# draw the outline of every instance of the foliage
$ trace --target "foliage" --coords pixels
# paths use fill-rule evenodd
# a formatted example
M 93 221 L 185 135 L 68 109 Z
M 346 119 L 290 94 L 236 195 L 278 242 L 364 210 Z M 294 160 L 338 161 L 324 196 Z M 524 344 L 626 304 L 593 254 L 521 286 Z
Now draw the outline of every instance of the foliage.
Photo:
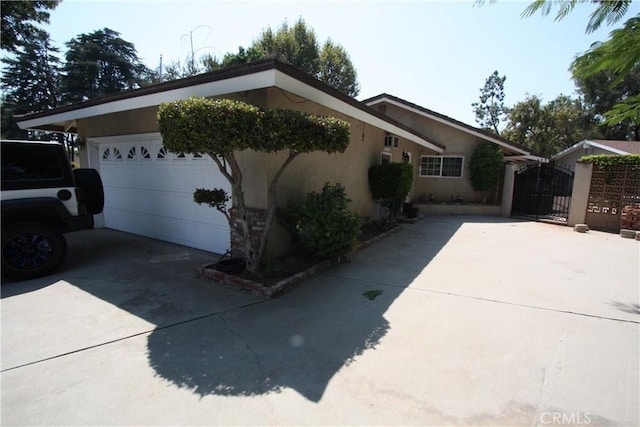
M 320 64 L 318 74 L 318 79 L 326 83 L 330 86 L 344 93 L 354 97 L 358 95 L 360 89 L 357 79 L 357 73 L 353 65 L 347 52 L 341 46 L 334 44 L 331 40 L 327 40 L 320 51 Z
M 1 48 L 9 52 L 14 53 L 18 52 L 19 47 L 23 46 L 28 40 L 32 40 L 40 30 L 34 23 L 48 23 L 50 16 L 50 10 L 55 9 L 61 0 L 34 0 L 32 1 L 3 1 L 0 9 L 1 17 L 1 22 L 0 26 L 1 32 Z
M 211 190 L 199 188 L 194 192 L 194 202 L 200 205 L 205 204 L 217 210 L 225 215 L 229 221 L 229 219 L 227 207 L 232 198 L 222 189 L 215 189 Z
M 585 108 L 581 101 L 562 95 L 548 103 L 544 104 L 541 98 L 535 95 L 528 95 L 525 100 L 518 103 L 513 107 L 509 109 L 507 125 L 502 135 L 506 138 L 527 147 L 540 156 L 549 157 L 581 140 L 593 137 L 595 126 L 593 117 Z
M 392 222 L 400 210 L 404 201 L 410 190 L 413 177 L 413 169 L 410 164 L 400 163 L 385 163 L 387 164 L 375 165 L 369 168 L 368 173 L 369 186 L 374 200 L 381 200 L 383 205 L 389 210 L 389 218 Z
M 604 124 L 611 126 L 619 125 L 626 122 L 635 127 L 635 135 L 626 135 L 637 139 L 640 135 L 640 102 L 629 100 L 626 96 L 637 96 L 639 88 L 637 82 L 640 71 L 640 23 L 640 16 L 628 19 L 623 28 L 612 31 L 607 41 L 594 43 L 589 50 L 575 59 L 572 64 L 571 69 L 574 79 L 583 81 L 606 72 L 611 79 L 603 90 L 618 93 L 629 85 L 629 80 L 636 81 L 635 88 L 630 92 L 618 98 L 616 104 L 610 105 L 608 110 L 603 113 L 605 119 Z
M 62 82 L 64 98 L 65 102 L 77 102 L 140 87 L 148 82 L 152 72 L 144 66 L 139 59 L 133 44 L 122 39 L 119 33 L 107 28 L 87 34 L 81 34 L 66 43 L 68 49 L 65 56 L 66 60 Z
M 591 75 L 580 75 L 574 74 L 573 79 L 584 102 L 585 107 L 594 118 L 595 122 L 599 124 L 598 128 L 592 138 L 621 140 L 628 139 L 640 139 L 640 120 L 634 119 L 633 108 L 621 109 L 616 104 L 631 104 L 633 100 L 640 92 L 640 65 L 638 65 L 618 83 L 613 84 L 617 75 L 610 70 L 603 70 Z M 612 120 L 615 113 L 617 120 Z
M 575 59 L 570 67 L 575 79 L 582 79 L 596 75 L 603 71 L 608 71 L 614 76 L 607 89 L 612 89 L 623 81 L 640 63 L 640 15 L 627 20 L 623 27 L 612 31 L 607 41 L 594 43 L 589 50 Z M 555 21 L 564 19 L 578 3 L 589 3 L 596 4 L 596 8 L 591 15 L 586 30 L 589 34 L 597 29 L 604 23 L 611 25 L 617 23 L 624 17 L 633 0 L 609 0 L 605 1 L 585 0 L 563 0 L 556 2 L 549 0 L 535 0 L 523 11 L 523 16 L 530 16 L 538 11 L 547 16 L 554 5 L 559 5 L 559 10 L 556 16 Z M 629 101 L 624 97 L 606 111 L 599 112 L 604 118 L 603 125 L 615 126 L 625 122 L 631 122 L 636 129 L 634 138 L 638 138 L 638 126 L 640 126 L 640 102 Z M 638 95 L 637 91 L 630 95 Z
M 24 40 L 24 44 L 15 53 L 14 57 L 4 59 L 6 66 L 2 75 L 2 88 L 7 97 L 11 99 L 17 113 L 26 113 L 36 111 L 41 111 L 54 108 L 58 105 L 59 79 L 59 59 L 54 55 L 59 50 L 52 46 L 49 38 L 49 34 L 42 30 L 35 30 L 32 37 Z
M 553 6 L 558 5 L 559 9 L 554 20 L 559 21 L 565 18 L 574 8 L 578 3 L 586 3 L 597 4 L 596 8 L 591 15 L 586 30 L 587 33 L 591 33 L 598 29 L 605 22 L 609 25 L 614 24 L 624 17 L 633 0 L 562 0 L 558 1 L 546 0 L 535 0 L 523 11 L 522 16 L 527 17 L 531 16 L 539 11 L 544 15 L 549 15 Z
M 247 48 L 239 47 L 238 53 L 227 53 L 221 61 L 209 56 L 203 57 L 202 63 L 206 71 L 212 71 L 265 58 L 271 54 L 276 54 L 285 61 L 334 88 L 353 97 L 357 96 L 359 92 L 359 84 L 357 80 L 357 73 L 346 50 L 340 45 L 328 40 L 320 47 L 314 30 L 308 26 L 301 17 L 294 25 L 290 26 L 285 22 L 275 31 L 269 27 L 262 31 L 259 37 Z
M 582 162 L 588 162 L 593 163 L 595 167 L 602 168 L 607 168 L 612 166 L 623 165 L 635 165 L 640 167 L 640 154 L 628 154 L 626 155 L 594 155 L 584 156 L 579 160 Z
M 54 55 L 58 50 L 51 45 L 49 35 L 45 30 L 36 29 L 27 36 L 23 37 L 22 45 L 18 47 L 11 56 L 3 59 L 5 66 L 2 73 L 1 84 L 3 93 L 2 106 L 2 134 L 4 138 L 16 138 L 25 139 L 29 138 L 29 132 L 20 130 L 13 116 L 15 114 L 22 114 L 56 108 L 59 104 L 59 84 L 60 80 L 59 67 L 59 59 Z M 41 138 L 50 139 L 50 133 L 44 132 L 38 132 Z
M 476 147 L 472 155 L 469 163 L 471 184 L 475 190 L 487 192 L 496 188 L 498 185 L 502 176 L 503 166 L 503 153 L 495 144 L 483 143 Z
M 349 211 L 348 206 L 350 200 L 346 195 L 345 188 L 340 184 L 333 185 L 326 183 L 320 192 L 312 192 L 306 195 L 305 201 L 300 204 L 289 202 L 286 210 L 279 212 L 279 221 L 293 236 L 300 250 L 308 255 L 324 259 L 341 257 L 349 254 L 355 249 L 360 231 L 361 220 L 356 214 Z
M 20 129 L 13 116 L 16 112 L 15 104 L 10 100 L 3 96 L 0 111 L 1 119 L 0 130 L 2 139 L 28 139 L 28 131 Z
M 320 150 L 328 153 L 345 152 L 350 140 L 349 123 L 335 118 L 318 116 L 298 111 L 275 109 L 264 109 L 238 101 L 225 99 L 213 100 L 202 98 L 192 98 L 184 100 L 161 104 L 158 113 L 159 128 L 165 145 L 172 152 L 208 153 L 232 187 L 234 208 L 237 212 L 238 225 L 227 216 L 231 227 L 237 230 L 244 239 L 244 253 L 249 273 L 254 274 L 260 268 L 277 202 L 277 185 L 284 170 L 299 154 Z M 288 150 L 288 155 L 274 175 L 268 187 L 265 226 L 258 239 L 253 238 L 254 229 L 246 213 L 243 184 L 243 174 L 234 153 L 246 149 L 269 153 Z M 198 189 L 194 195 L 196 202 L 206 203 L 226 214 L 226 194 L 222 189 L 210 190 Z
M 493 131 L 499 135 L 500 133 L 499 128 L 502 118 L 505 114 L 504 97 L 505 99 L 504 86 L 506 76 L 500 76 L 498 71 L 494 71 L 486 80 L 484 87 L 480 91 L 480 101 L 472 104 L 476 116 L 476 120 L 482 128 Z
M 243 102 L 226 99 L 214 100 L 203 98 L 193 98 L 162 104 L 159 109 L 158 119 L 165 146 L 170 150 L 176 152 L 205 152 L 224 156 L 238 150 L 252 149 L 265 152 L 275 152 L 288 149 L 298 154 L 314 151 L 324 151 L 329 153 L 344 152 L 348 145 L 350 132 L 348 123 L 335 118 L 314 115 L 299 111 L 279 109 L 263 109 Z

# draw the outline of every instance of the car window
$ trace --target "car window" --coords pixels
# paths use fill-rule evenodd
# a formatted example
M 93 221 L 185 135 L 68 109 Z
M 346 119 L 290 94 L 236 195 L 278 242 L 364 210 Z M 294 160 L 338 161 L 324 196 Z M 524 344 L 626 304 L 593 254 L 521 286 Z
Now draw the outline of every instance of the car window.
M 53 180 L 58 180 L 63 178 L 64 174 L 61 164 L 57 160 L 57 153 L 55 147 L 40 147 L 37 150 L 31 149 L 27 146 L 3 144 L 2 149 L 2 154 L 1 177 L 3 182 L 10 181 Z

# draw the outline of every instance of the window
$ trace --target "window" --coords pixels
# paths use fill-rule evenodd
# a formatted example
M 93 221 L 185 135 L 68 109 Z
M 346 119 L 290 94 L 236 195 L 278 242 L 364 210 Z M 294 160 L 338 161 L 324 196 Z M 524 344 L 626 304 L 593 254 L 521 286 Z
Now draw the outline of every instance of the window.
M 386 153 L 382 152 L 381 155 L 380 164 L 388 164 L 392 162 L 392 157 L 391 153 Z
M 64 172 L 60 161 L 56 161 L 58 158 L 58 152 L 53 146 L 36 149 L 28 144 L 3 144 L 2 151 L 2 181 L 56 180 L 64 179 Z
M 399 146 L 399 139 L 397 136 L 390 134 L 386 134 L 385 137 L 384 145 L 385 147 L 389 147 L 398 148 Z
M 462 177 L 463 165 L 463 157 L 459 156 L 421 156 L 419 176 L 424 177 Z
M 157 159 L 166 159 L 168 155 L 166 148 L 163 145 L 159 151 L 157 155 Z

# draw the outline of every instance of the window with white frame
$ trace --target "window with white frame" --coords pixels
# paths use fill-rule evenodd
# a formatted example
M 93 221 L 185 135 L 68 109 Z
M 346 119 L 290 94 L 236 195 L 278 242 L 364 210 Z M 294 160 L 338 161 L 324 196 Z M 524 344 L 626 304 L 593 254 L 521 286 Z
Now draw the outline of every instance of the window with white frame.
M 384 145 L 385 147 L 389 147 L 398 148 L 399 146 L 399 137 L 391 134 L 386 134 L 385 137 Z
M 462 177 L 463 169 L 463 156 L 421 156 L 419 176 L 424 177 Z
M 383 152 L 381 153 L 380 164 L 388 164 L 392 162 L 392 157 L 391 153 L 387 153 Z

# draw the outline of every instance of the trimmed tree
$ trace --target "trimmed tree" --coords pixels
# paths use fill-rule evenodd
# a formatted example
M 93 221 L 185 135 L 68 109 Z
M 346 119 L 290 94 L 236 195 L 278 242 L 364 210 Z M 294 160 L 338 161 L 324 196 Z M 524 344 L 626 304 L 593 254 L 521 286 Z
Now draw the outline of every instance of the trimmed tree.
M 375 165 L 369 168 L 368 175 L 369 184 L 373 200 L 379 200 L 389 211 L 389 220 L 393 221 L 400 210 L 405 199 L 409 193 L 413 177 L 413 169 L 410 164 L 400 163 L 385 163 L 387 164 Z
M 194 195 L 195 202 L 208 204 L 224 214 L 232 228 L 236 228 L 244 242 L 243 250 L 247 268 L 250 273 L 256 273 L 266 246 L 277 202 L 277 185 L 285 169 L 298 155 L 315 151 L 322 151 L 328 153 L 345 152 L 350 140 L 350 128 L 347 122 L 336 118 L 320 116 L 298 111 L 279 109 L 265 109 L 239 101 L 225 99 L 213 100 L 202 98 L 183 100 L 161 104 L 158 113 L 159 126 L 165 147 L 172 152 L 207 153 L 213 160 L 222 174 L 231 184 L 233 206 L 239 226 L 232 219 L 227 209 L 228 194 L 223 190 L 217 189 L 211 190 L 197 189 Z M 275 174 L 268 187 L 265 226 L 259 239 L 253 239 L 253 228 L 249 222 L 244 198 L 243 175 L 234 152 L 248 149 L 268 153 L 287 151 L 288 155 Z
M 477 146 L 473 153 L 469 164 L 471 184 L 475 190 L 485 192 L 484 201 L 488 198 L 489 191 L 496 189 L 500 181 L 502 175 L 503 159 L 503 154 L 501 150 L 493 144 L 483 143 Z

